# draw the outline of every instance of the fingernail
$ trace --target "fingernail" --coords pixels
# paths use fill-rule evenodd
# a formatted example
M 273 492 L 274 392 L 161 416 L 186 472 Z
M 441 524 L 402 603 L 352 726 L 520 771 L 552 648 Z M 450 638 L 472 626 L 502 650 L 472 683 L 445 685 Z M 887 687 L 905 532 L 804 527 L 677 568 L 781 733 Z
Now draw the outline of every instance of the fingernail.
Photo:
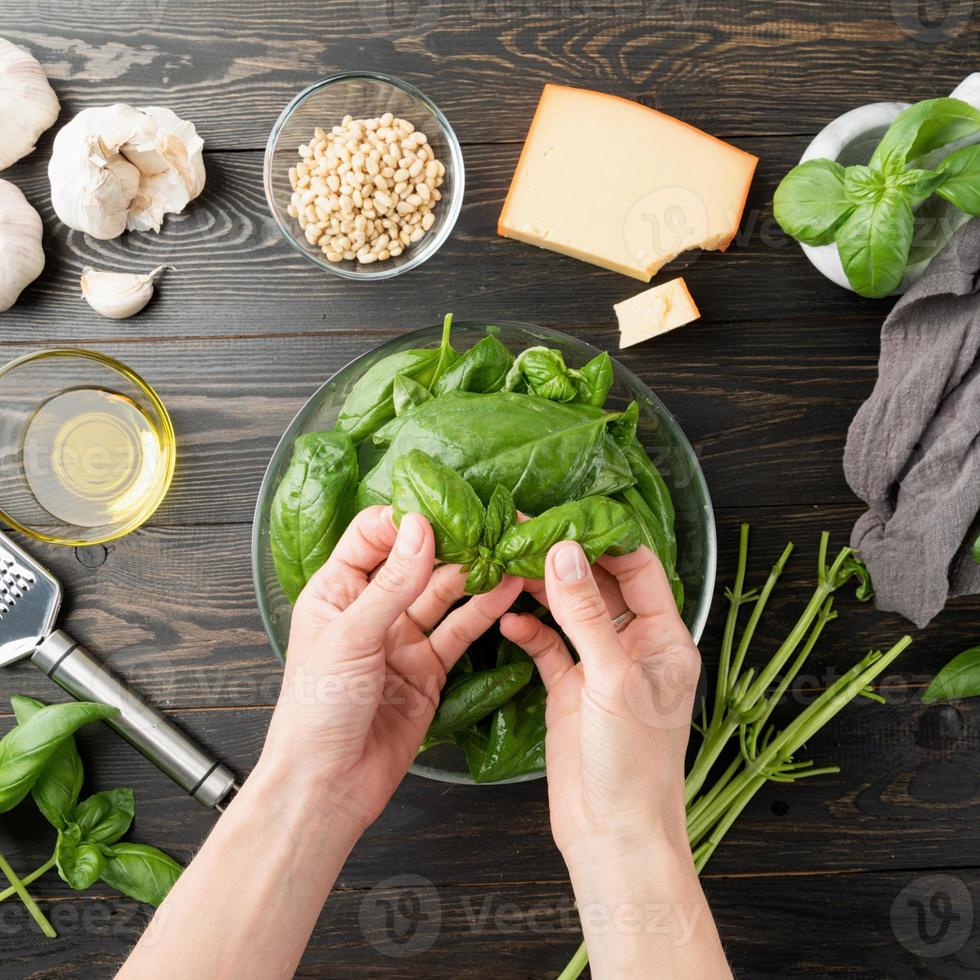
M 553 559 L 555 570 L 560 581 L 567 583 L 572 583 L 580 581 L 586 577 L 588 569 L 584 554 L 580 546 L 573 542 L 566 542 L 557 546 Z
M 395 552 L 401 555 L 410 556 L 418 554 L 422 548 L 424 537 L 423 530 L 418 516 L 413 514 L 407 514 L 403 518 L 395 543 Z

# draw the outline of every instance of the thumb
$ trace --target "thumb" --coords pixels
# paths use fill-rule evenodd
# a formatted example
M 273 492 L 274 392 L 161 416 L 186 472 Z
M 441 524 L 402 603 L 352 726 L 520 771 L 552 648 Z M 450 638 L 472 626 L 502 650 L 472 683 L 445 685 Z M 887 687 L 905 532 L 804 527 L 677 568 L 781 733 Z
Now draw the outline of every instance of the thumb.
M 601 593 L 583 550 L 577 542 L 565 541 L 557 544 L 550 549 L 546 563 L 545 578 L 548 602 L 553 615 L 574 646 L 583 664 L 587 685 L 611 691 L 628 665 L 629 657 L 621 644 Z
M 391 553 L 364 590 L 342 615 L 351 645 L 356 649 L 373 649 L 382 644 L 388 631 L 424 591 L 431 578 L 435 555 L 434 536 L 429 523 L 417 512 L 403 515 Z

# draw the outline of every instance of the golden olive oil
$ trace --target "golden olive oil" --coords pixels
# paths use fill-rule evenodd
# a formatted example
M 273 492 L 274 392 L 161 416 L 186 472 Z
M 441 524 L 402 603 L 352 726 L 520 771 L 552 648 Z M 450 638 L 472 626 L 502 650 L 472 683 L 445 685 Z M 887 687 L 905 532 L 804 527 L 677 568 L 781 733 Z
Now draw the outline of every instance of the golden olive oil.
M 164 464 L 160 433 L 134 400 L 118 393 L 97 388 L 78 388 L 62 392 L 44 403 L 29 422 L 23 442 L 23 463 L 26 478 L 38 503 L 55 518 L 81 528 L 125 523 L 153 504 Z

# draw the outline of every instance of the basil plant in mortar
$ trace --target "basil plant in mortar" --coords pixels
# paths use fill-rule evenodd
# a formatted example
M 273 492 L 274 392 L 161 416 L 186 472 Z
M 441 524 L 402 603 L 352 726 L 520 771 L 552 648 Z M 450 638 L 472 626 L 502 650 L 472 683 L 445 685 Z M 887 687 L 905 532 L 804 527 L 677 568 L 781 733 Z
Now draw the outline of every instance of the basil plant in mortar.
M 373 505 L 392 505 L 396 523 L 409 511 L 424 514 L 434 529 L 437 561 L 460 565 L 466 574 L 465 592 L 476 595 L 494 588 L 505 574 L 540 580 L 549 548 L 561 540 L 578 540 L 591 562 L 606 554 L 624 554 L 646 544 L 661 557 L 680 608 L 685 595 L 678 573 L 674 507 L 666 482 L 636 437 L 639 409 L 635 402 L 620 411 L 605 407 L 614 378 L 612 360 L 603 352 L 579 367 L 567 364 L 560 350 L 534 345 L 514 354 L 491 333 L 460 353 L 451 344 L 451 317 L 446 318 L 439 347 L 398 352 L 377 362 L 353 385 L 333 431 L 301 435 L 273 500 L 270 541 L 276 571 L 285 596 L 293 602 L 312 574 L 323 564 L 357 511 Z M 492 782 L 542 771 L 544 764 L 544 691 L 529 659 L 494 630 L 472 646 L 450 675 L 423 751 L 448 741 L 462 749 L 475 782 Z M 524 595 L 514 607 L 549 617 Z
M 920 261 L 917 252 L 924 251 L 928 259 L 947 238 L 950 230 L 941 226 L 943 212 L 920 207 L 939 200 L 966 216 L 980 216 L 980 144 L 971 141 L 980 138 L 980 109 L 961 99 L 949 97 L 922 101 L 899 112 L 867 162 L 844 165 L 836 159 L 820 158 L 805 160 L 785 176 L 774 195 L 774 216 L 785 232 L 806 246 L 836 245 L 848 284 L 863 297 L 884 297 L 900 288 L 911 260 Z

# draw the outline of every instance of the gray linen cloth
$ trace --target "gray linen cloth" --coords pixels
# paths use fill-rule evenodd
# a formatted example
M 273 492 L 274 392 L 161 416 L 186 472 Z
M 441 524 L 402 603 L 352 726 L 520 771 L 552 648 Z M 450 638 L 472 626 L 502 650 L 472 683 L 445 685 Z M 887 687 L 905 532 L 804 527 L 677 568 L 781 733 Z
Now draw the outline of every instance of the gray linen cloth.
M 878 383 L 850 426 L 844 457 L 845 476 L 853 491 L 869 505 L 852 530 L 851 545 L 862 554 L 871 574 L 879 610 L 897 611 L 922 628 L 943 608 L 949 596 L 980 593 L 980 567 L 969 554 L 980 529 L 980 225 L 980 218 L 964 226 L 916 284 L 898 301 L 882 327 Z

